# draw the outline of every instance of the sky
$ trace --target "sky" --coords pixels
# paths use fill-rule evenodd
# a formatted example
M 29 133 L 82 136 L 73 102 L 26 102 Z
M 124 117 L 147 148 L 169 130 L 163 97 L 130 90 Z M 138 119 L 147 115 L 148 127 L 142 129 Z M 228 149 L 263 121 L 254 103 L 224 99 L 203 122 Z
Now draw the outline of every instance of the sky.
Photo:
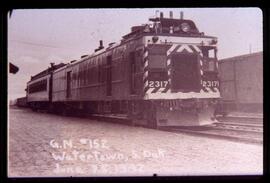
M 8 91 L 9 99 L 14 99 L 25 96 L 25 90 L 27 81 L 29 81 L 31 76 L 49 67 L 51 62 L 58 63 L 79 59 L 81 55 L 92 54 L 99 44 L 99 40 L 103 40 L 105 46 L 112 42 L 119 42 L 124 34 L 130 33 L 131 26 L 149 23 L 148 18 L 155 16 L 156 10 L 162 11 L 165 17 L 169 17 L 169 11 L 173 11 L 174 18 L 180 18 L 180 11 L 184 11 L 184 18 L 193 20 L 200 32 L 204 32 L 206 35 L 218 37 L 218 58 L 221 59 L 263 50 L 262 19 L 262 11 L 257 8 L 152 8 L 144 9 L 140 8 L 138 9 L 38 9 L 16 10 L 12 11 L 12 15 L 8 20 L 8 61 L 20 67 L 20 70 L 15 74 L 8 74 Z

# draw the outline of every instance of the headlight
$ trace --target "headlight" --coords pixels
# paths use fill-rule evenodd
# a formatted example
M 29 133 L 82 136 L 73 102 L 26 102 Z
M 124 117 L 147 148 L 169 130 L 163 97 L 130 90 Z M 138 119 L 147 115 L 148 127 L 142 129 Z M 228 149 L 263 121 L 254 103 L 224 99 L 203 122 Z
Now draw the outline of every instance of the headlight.
M 182 23 L 181 25 L 181 29 L 183 32 L 187 32 L 190 31 L 190 25 L 187 23 Z
M 154 43 L 156 43 L 158 41 L 159 37 L 157 36 L 156 36 L 152 37 L 153 44 Z

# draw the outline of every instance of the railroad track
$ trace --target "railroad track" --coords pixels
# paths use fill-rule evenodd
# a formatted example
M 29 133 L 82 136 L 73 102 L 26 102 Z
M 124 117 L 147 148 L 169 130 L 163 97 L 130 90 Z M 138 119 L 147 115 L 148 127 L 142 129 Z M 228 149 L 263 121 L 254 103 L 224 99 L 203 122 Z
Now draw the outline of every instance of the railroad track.
M 263 119 L 262 115 L 261 117 L 254 117 L 238 116 L 232 116 L 220 117 L 221 116 L 217 117 L 217 120 L 220 122 L 234 122 L 239 123 L 252 124 L 256 124 L 263 123 Z
M 192 126 L 184 127 L 164 127 L 159 129 L 163 130 L 178 133 L 183 133 L 190 134 L 198 136 L 202 136 L 212 138 L 219 139 L 223 139 L 240 142 L 256 144 L 262 144 L 263 142 L 263 127 L 258 125 L 247 125 L 247 126 L 243 124 L 232 124 L 222 123 L 218 122 L 220 123 L 215 123 L 210 125 L 200 126 L 196 126 L 190 127 Z
M 259 122 L 250 121 L 245 123 L 237 121 L 231 121 L 223 120 L 227 122 L 219 122 L 209 125 L 200 126 L 174 127 L 158 127 L 159 130 L 167 131 L 177 133 L 183 133 L 191 135 L 201 136 L 213 138 L 218 139 L 224 139 L 233 141 L 237 141 L 246 143 L 261 144 L 263 143 L 263 124 Z M 91 117 L 103 121 L 107 121 L 119 123 L 128 125 L 132 124 L 130 120 L 128 120 L 126 115 L 95 115 Z
M 172 127 L 159 127 L 158 130 L 166 131 L 170 132 L 179 133 L 183 133 L 191 135 L 201 136 L 213 138 L 218 139 L 225 139 L 234 141 L 238 141 L 248 143 L 263 144 L 263 124 L 259 122 L 251 122 L 247 123 L 231 121 L 232 122 L 225 122 L 221 121 L 223 122 L 218 122 L 210 125 L 200 126 L 196 126 L 178 127 L 180 126 Z M 128 119 L 126 115 L 113 114 L 103 115 L 95 114 L 97 115 L 84 116 L 95 120 L 104 121 L 118 123 L 118 124 L 133 125 L 131 120 Z
M 212 127 L 222 129 L 227 129 L 239 131 L 254 132 L 264 133 L 263 132 L 263 124 L 247 124 L 231 122 L 217 122 L 219 123 L 215 123 L 211 125 Z
M 232 122 L 218 122 L 210 125 L 198 126 L 178 127 L 180 126 L 174 127 L 159 127 L 158 129 L 160 130 L 172 132 L 177 133 L 183 133 L 192 135 L 208 137 L 218 139 L 224 139 L 233 141 L 237 141 L 247 143 L 262 144 L 263 142 L 263 124 L 259 122 L 254 122 L 247 123 L 231 121 Z M 103 121 L 109 121 L 130 125 L 131 123 L 127 118 L 125 115 L 95 115 L 95 119 L 96 118 Z

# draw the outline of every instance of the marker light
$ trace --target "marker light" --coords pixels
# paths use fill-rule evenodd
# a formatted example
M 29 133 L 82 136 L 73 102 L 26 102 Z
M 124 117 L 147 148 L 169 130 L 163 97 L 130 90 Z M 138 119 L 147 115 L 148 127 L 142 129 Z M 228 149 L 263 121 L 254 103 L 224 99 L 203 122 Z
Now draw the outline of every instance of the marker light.
M 146 33 L 150 32 L 150 28 L 149 25 L 146 25 L 144 29 L 144 32 L 148 32 Z
M 217 39 L 213 39 L 210 43 L 212 45 L 218 44 L 216 43 L 218 42 Z

